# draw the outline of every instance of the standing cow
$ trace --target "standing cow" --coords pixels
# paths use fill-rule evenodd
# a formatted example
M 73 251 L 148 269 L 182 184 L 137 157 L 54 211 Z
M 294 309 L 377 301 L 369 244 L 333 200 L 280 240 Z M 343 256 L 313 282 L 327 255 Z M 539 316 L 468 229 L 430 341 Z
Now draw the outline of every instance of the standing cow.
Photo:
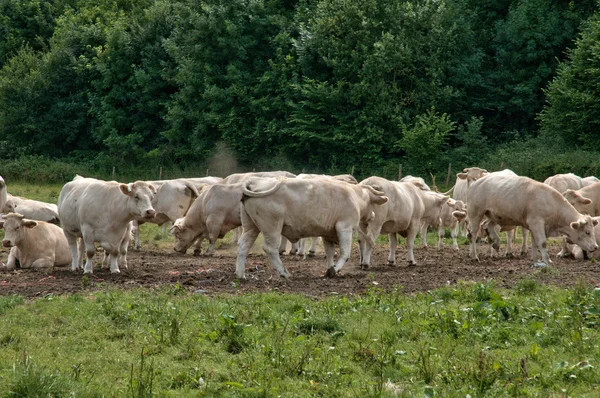
M 264 250 L 270 261 L 282 276 L 287 278 L 291 275 L 282 265 L 278 249 L 282 235 L 294 243 L 303 237 L 322 236 L 327 258 L 327 277 L 333 277 L 338 273 L 350 256 L 353 230 L 357 230 L 360 237 L 364 230 L 362 226 L 366 225 L 372 216 L 374 208 L 389 201 L 385 195 L 369 186 L 357 185 L 340 182 L 317 179 L 310 180 L 292 179 L 277 180 L 273 179 L 252 179 L 245 183 L 242 209 L 241 213 L 243 232 L 239 242 L 236 273 L 239 278 L 244 278 L 246 257 L 260 232 L 264 235 Z M 340 247 L 340 255 L 334 267 L 334 255 L 336 242 Z
M 522 177 L 506 172 L 496 172 L 483 177 L 471 185 L 468 198 L 468 213 L 471 243 L 471 256 L 478 261 L 477 244 L 477 238 L 483 217 L 489 218 L 492 230 L 496 224 L 504 228 L 508 227 L 521 226 L 530 230 L 533 238 L 532 258 L 535 264 L 537 260 L 537 250 L 541 252 L 543 263 L 548 264 L 549 259 L 546 247 L 546 238 L 551 236 L 566 235 L 570 241 L 579 245 L 585 250 L 593 251 L 599 248 L 595 240 L 593 227 L 598 223 L 589 216 L 581 215 L 558 191 L 546 185 L 526 177 Z
M 89 178 L 84 178 L 77 176 L 74 180 L 66 184 L 61 191 L 58 200 L 59 217 L 72 254 L 72 270 L 77 270 L 83 260 L 82 252 L 78 260 L 77 243 L 77 237 L 82 237 L 87 259 L 84 269 L 84 273 L 93 273 L 93 257 L 96 251 L 94 243 L 98 242 L 110 256 L 110 268 L 112 273 L 119 273 L 119 256 L 124 262 L 127 251 L 127 236 L 130 226 L 130 221 L 137 219 L 151 220 L 156 213 L 152 205 L 152 200 L 156 192 L 154 187 L 143 181 L 139 181 L 128 184 L 122 184 L 112 181 L 108 182 Z
M 2 244 L 4 247 L 11 248 L 8 258 L 6 268 L 10 270 L 15 269 L 17 260 L 22 268 L 38 268 L 67 265 L 72 262 L 72 257 L 70 252 L 68 243 L 61 228 L 53 224 L 39 221 L 25 219 L 23 215 L 16 213 L 12 213 L 4 216 L 0 223 L 0 228 L 4 228 L 5 234 Z

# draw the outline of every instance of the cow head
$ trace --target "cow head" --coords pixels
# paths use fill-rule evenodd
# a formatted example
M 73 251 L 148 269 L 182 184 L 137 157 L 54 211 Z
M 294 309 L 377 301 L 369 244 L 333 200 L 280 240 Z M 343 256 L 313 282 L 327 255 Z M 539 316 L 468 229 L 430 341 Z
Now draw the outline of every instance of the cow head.
M 583 214 L 591 214 L 593 211 L 591 204 L 592 204 L 592 200 L 584 197 L 576 190 L 569 189 L 562 194 L 572 206 L 579 212 Z
M 7 200 L 3 209 L 2 210 L 3 213 L 15 213 L 17 205 L 16 204 L 12 199 L 8 199 L 10 200 Z
M 6 188 L 6 184 L 3 178 L 0 175 L 0 189 L 4 188 L 5 186 Z
M 119 188 L 124 195 L 128 196 L 127 204 L 129 213 L 137 219 L 151 219 L 155 217 L 156 212 L 152 205 L 152 201 L 156 192 L 156 190 L 153 185 L 147 183 L 142 181 L 138 181 L 128 184 L 120 184 Z
M 185 224 L 185 218 L 177 219 L 169 231 L 175 236 L 175 242 L 174 249 L 176 252 L 184 254 L 187 250 L 194 242 L 200 235 L 196 229 L 190 227 Z
M 33 228 L 37 226 L 38 222 L 31 220 L 24 219 L 23 215 L 16 213 L 12 213 L 4 216 L 0 222 L 0 228 L 4 228 L 5 232 L 5 237 L 1 244 L 5 247 L 12 247 L 18 245 L 23 239 L 25 232 L 24 233 L 25 228 Z
M 467 181 L 472 182 L 477 180 L 488 174 L 487 170 L 481 168 L 475 167 L 470 167 L 472 168 L 467 168 L 463 169 L 463 173 L 458 173 L 457 176 L 460 179 L 466 179 Z
M 578 221 L 572 222 L 565 232 L 569 241 L 580 246 L 584 251 L 592 252 L 598 249 L 598 245 L 596 241 L 594 226 L 598 225 L 598 220 L 593 218 L 588 215 L 581 215 Z

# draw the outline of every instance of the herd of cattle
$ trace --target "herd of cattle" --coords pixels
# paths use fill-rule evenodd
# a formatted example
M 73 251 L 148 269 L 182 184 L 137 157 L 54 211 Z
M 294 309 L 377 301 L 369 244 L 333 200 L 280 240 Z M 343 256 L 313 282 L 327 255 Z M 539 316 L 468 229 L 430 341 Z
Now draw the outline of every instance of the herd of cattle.
M 491 173 L 473 166 L 458 174 L 455 186 L 445 194 L 431 190 L 421 178 L 408 176 L 397 182 L 374 176 L 359 182 L 351 175 L 332 176 L 283 172 L 237 173 L 224 178 L 212 177 L 137 182 L 126 184 L 77 176 L 62 188 L 56 205 L 8 195 L 6 182 L 0 176 L 0 225 L 5 231 L 3 246 L 11 249 L 4 269 L 14 269 L 18 261 L 21 267 L 50 267 L 70 264 L 73 271 L 83 268 L 84 273 L 92 273 L 96 244 L 104 249 L 103 267 L 110 265 L 111 273 L 117 273 L 127 265 L 126 254 L 133 234 L 135 249 L 140 249 L 139 226 L 147 222 L 168 226 L 175 238 L 175 251 L 183 253 L 193 246 L 195 255 L 200 254 L 203 240 L 209 241 L 208 256 L 213 254 L 215 242 L 231 230 L 242 231 L 238 241 L 236 276 L 244 279 L 246 258 L 260 232 L 264 238 L 263 248 L 271 263 L 283 277 L 291 276 L 279 258 L 290 240 L 294 254 L 304 254 L 304 240 L 312 236 L 313 242 L 309 253 L 313 253 L 317 237 L 321 237 L 327 260 L 327 277 L 335 276 L 349 259 L 354 233 L 358 238 L 361 268 L 368 268 L 376 239 L 381 234 L 388 234 L 390 243 L 389 264 L 396 264 L 397 233 L 407 238 L 408 265 L 416 265 L 413 251 L 416 235 L 420 232 L 423 247 L 428 226 L 438 230 L 438 248 L 442 250 L 445 228 L 450 228 L 454 249 L 458 250 L 457 237 L 460 229 L 469 231 L 471 257 L 478 260 L 478 245 L 482 237 L 488 236 L 491 255 L 500 248 L 499 231 L 507 231 L 506 256 L 512 256 L 512 242 L 517 226 L 523 230 L 522 256 L 528 251 L 527 236 L 532 235 L 531 259 L 536 263 L 540 252 L 543 265 L 550 262 L 546 246 L 546 237 L 564 236 L 563 248 L 559 254 L 583 258 L 596 252 L 600 238 L 600 180 L 594 177 L 581 178 L 573 174 L 556 175 L 541 183 L 506 170 Z M 336 243 L 340 254 L 334 259 Z

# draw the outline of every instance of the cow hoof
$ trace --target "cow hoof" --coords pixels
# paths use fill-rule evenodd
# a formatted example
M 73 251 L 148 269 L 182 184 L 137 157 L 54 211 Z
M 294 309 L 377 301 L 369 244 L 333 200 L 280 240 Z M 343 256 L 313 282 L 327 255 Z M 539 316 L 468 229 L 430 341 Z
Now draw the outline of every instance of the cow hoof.
M 197 257 L 201 255 L 201 249 L 194 249 L 193 256 Z
M 395 265 L 396 267 L 396 263 L 395 260 L 388 260 L 388 266 L 394 267 Z
M 335 277 L 336 276 L 336 272 L 334 267 L 330 267 L 332 268 L 328 268 L 327 272 L 325 274 L 326 277 L 331 278 Z
M 505 257 L 509 259 L 515 258 L 514 257 L 512 253 L 511 253 L 506 253 Z
M 493 243 L 492 246 L 494 250 L 499 251 L 500 249 L 500 247 L 498 243 Z
M 118 269 L 116 270 L 111 270 L 111 274 L 120 274 L 120 270 Z
M 308 253 L 308 257 L 314 257 L 315 255 L 315 251 L 309 251 Z
M 367 270 L 369 268 L 369 264 L 361 264 L 360 267 L 363 270 Z
M 416 262 L 412 261 L 409 261 L 408 264 L 410 266 L 415 266 L 417 265 Z

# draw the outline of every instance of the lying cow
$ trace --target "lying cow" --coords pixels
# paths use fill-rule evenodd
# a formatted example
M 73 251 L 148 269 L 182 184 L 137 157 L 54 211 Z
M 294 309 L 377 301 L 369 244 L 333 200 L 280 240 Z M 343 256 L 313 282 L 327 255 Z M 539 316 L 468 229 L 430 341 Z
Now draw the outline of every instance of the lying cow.
M 280 258 L 278 249 L 282 235 L 294 243 L 304 237 L 322 236 L 327 258 L 327 277 L 333 277 L 338 273 L 350 256 L 354 228 L 358 231 L 359 237 L 363 233 L 359 224 L 366 224 L 372 216 L 374 208 L 389 201 L 384 194 L 369 186 L 351 184 L 320 179 L 252 179 L 244 184 L 243 204 L 241 213 L 243 232 L 239 242 L 236 271 L 238 278 L 245 278 L 245 265 L 247 254 L 261 231 L 264 236 L 264 250 L 270 261 L 281 275 L 286 278 L 290 276 L 289 272 L 284 268 Z M 340 247 L 340 255 L 334 267 L 334 255 L 336 242 Z
M 559 192 L 562 193 L 569 189 L 577 190 L 583 188 L 582 178 L 572 173 L 566 174 L 558 174 L 547 178 L 544 182 L 544 184 L 551 186 Z
M 546 247 L 546 238 L 551 236 L 564 235 L 572 242 L 579 245 L 586 250 L 593 251 L 598 248 L 593 235 L 593 227 L 598 223 L 590 217 L 579 213 L 559 192 L 545 184 L 540 183 L 527 177 L 522 177 L 503 171 L 490 174 L 474 182 L 470 187 L 468 199 L 468 215 L 471 238 L 471 256 L 479 261 L 477 250 L 477 238 L 482 220 L 488 216 L 491 228 L 497 224 L 504 228 L 518 226 L 525 227 L 531 231 L 533 239 L 532 258 L 535 264 L 537 260 L 537 250 L 541 252 L 543 263 L 548 264 L 549 259 Z
M 367 225 L 367 233 L 365 238 L 358 237 L 361 256 L 361 267 L 368 268 L 370 264 L 370 259 L 376 238 L 381 234 L 388 234 L 390 242 L 390 251 L 388 259 L 388 264 L 396 265 L 395 253 L 397 245 L 397 232 L 406 237 L 408 251 L 407 258 L 409 265 L 416 265 L 413 251 L 415 238 L 420 229 L 421 222 L 424 218 L 431 222 L 438 218 L 442 206 L 448 199 L 446 195 L 434 194 L 422 190 L 411 182 L 397 182 L 374 176 L 361 181 L 360 186 L 370 186 L 382 191 L 389 198 L 388 202 L 374 208 L 374 216 L 369 219 Z M 426 213 L 429 208 L 430 214 Z
M 78 258 L 77 243 L 77 237 L 83 237 L 83 243 L 80 250 L 85 249 L 87 259 L 84 269 L 84 273 L 93 273 L 93 258 L 96 251 L 94 243 L 98 242 L 110 256 L 110 268 L 112 273 L 120 273 L 119 262 L 125 264 L 130 223 L 134 219 L 152 220 L 156 213 L 152 205 L 152 200 L 156 192 L 154 187 L 142 181 L 126 184 L 122 184 L 112 181 L 108 182 L 91 178 L 83 178 L 78 176 L 72 181 L 67 183 L 61 191 L 58 200 L 59 215 L 63 229 L 71 251 L 72 259 L 72 271 L 77 270 L 83 261 L 83 252 Z
M 174 250 L 184 254 L 196 239 L 201 242 L 205 237 L 209 239 L 209 248 L 207 253 L 210 257 L 213 253 L 216 240 L 223 237 L 229 231 L 241 225 L 240 211 L 243 192 L 243 183 L 235 184 L 217 184 L 204 189 L 184 217 L 176 221 L 171 230 L 175 238 Z
M 580 246 L 573 244 L 567 244 L 567 253 L 574 258 L 579 260 L 587 258 L 598 258 L 600 255 L 600 249 L 595 252 L 589 253 L 584 252 Z M 596 243 L 600 245 L 600 223 L 594 227 L 594 235 L 596 239 Z M 595 220 L 600 222 L 600 217 L 591 217 Z
M 41 221 L 29 220 L 19 213 L 12 213 L 4 216 L 0 223 L 0 228 L 4 228 L 5 234 L 2 244 L 4 247 L 11 248 L 8 258 L 6 268 L 10 270 L 15 269 L 17 260 L 22 268 L 38 268 L 69 265 L 72 261 L 72 257 L 70 252 L 68 243 L 61 228 L 55 225 Z
M 23 215 L 25 218 L 33 220 L 42 221 L 59 224 L 58 211 L 57 205 L 35 200 L 28 199 L 8 194 L 6 203 L 1 212 L 5 214 L 16 212 Z

